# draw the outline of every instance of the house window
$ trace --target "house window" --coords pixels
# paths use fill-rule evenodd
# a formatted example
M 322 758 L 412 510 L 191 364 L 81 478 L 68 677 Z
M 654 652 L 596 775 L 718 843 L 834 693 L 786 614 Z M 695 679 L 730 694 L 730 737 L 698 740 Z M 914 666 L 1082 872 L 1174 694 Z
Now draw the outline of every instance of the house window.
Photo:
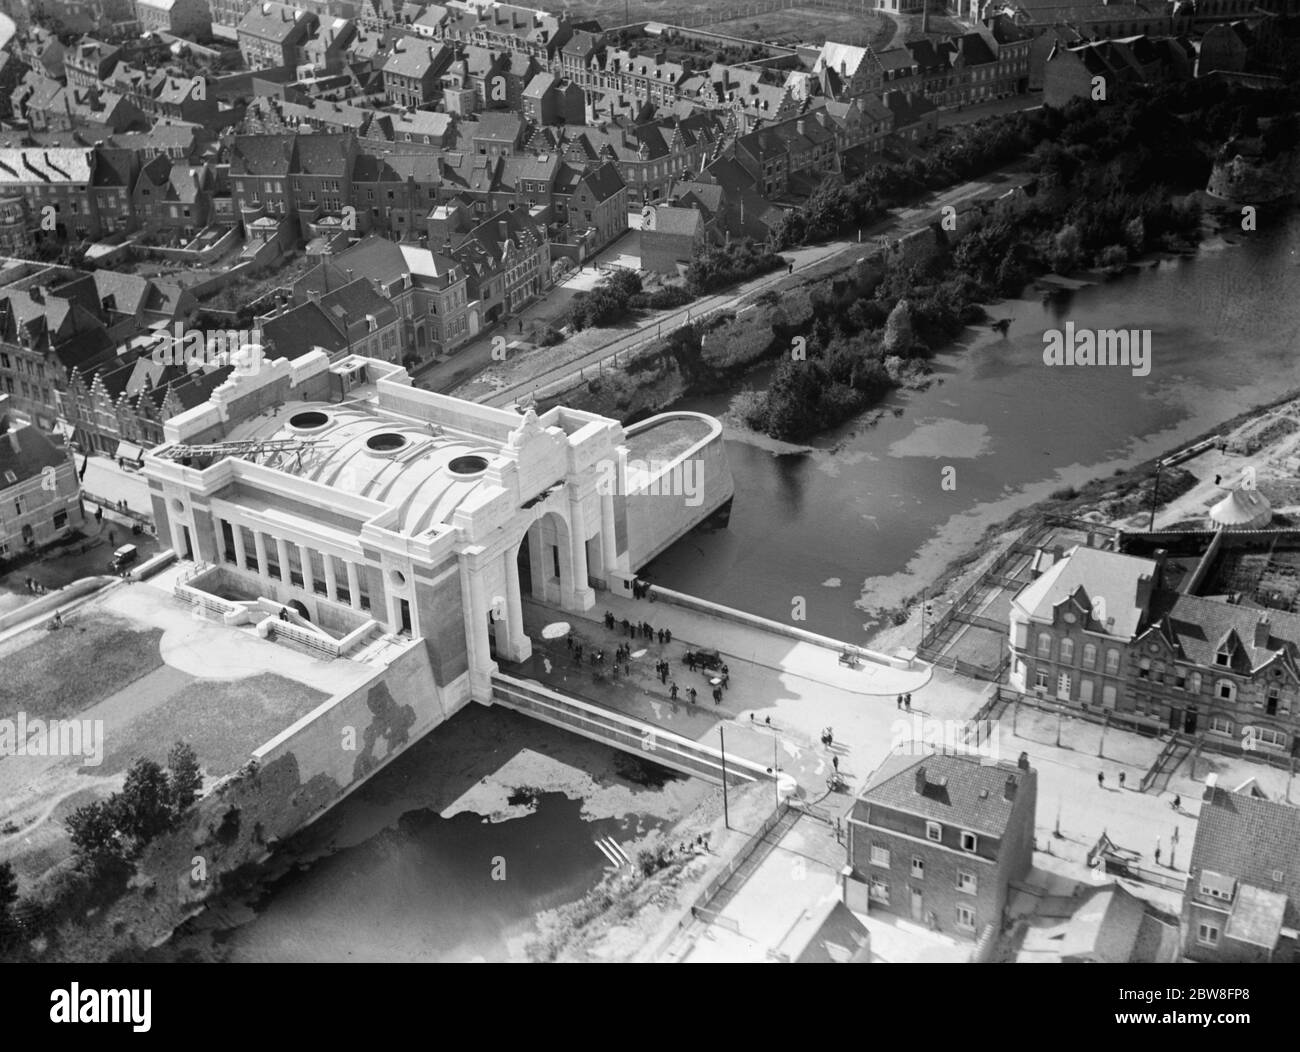
M 940 823 L 930 821 L 926 821 L 926 838 L 931 841 L 936 842 L 940 842 L 942 838 L 942 827 Z
M 53 517 L 53 524 L 55 529 L 62 529 L 67 526 L 68 518 L 68 514 L 66 510 L 59 510 Z
M 1042 667 L 1035 670 L 1035 680 L 1034 685 L 1036 690 L 1046 690 L 1048 683 L 1048 671 Z
M 1201 922 L 1198 927 L 1198 942 L 1203 945 L 1212 946 L 1217 946 L 1219 942 L 1220 930 L 1217 926 L 1205 922 Z
M 1138 678 L 1141 679 L 1150 679 L 1151 661 L 1146 658 L 1142 658 L 1139 665 Z
M 1216 686 L 1216 695 L 1221 700 L 1230 701 L 1234 701 L 1236 697 L 1236 687 L 1231 681 L 1225 680 L 1219 680 Z
M 888 883 L 877 878 L 873 877 L 870 882 L 869 891 L 869 895 L 870 899 L 885 905 L 888 905 L 890 901 L 890 891 Z
M 976 895 L 977 883 L 975 875 L 972 873 L 958 870 L 956 881 L 956 890 L 968 894 Z
M 1215 660 L 1216 665 L 1222 667 L 1227 667 L 1230 665 L 1231 651 L 1226 647 L 1217 652 Z
M 957 916 L 957 926 L 962 929 L 967 930 L 974 930 L 975 926 L 975 913 L 973 908 L 965 905 L 959 905 L 956 910 Z
M 1061 641 L 1060 648 L 1060 661 L 1067 663 L 1072 662 L 1074 651 L 1074 641 L 1067 638 Z
M 923 858 L 917 857 L 913 857 L 911 863 L 911 877 L 918 880 L 923 880 L 925 873 L 925 863 Z
M 886 869 L 890 868 L 890 852 L 888 848 L 874 844 L 871 844 L 871 865 Z
M 1107 650 L 1105 662 L 1105 673 L 1113 675 L 1118 673 L 1120 656 L 1118 650 L 1112 648 Z
M 1051 653 L 1051 636 L 1047 633 L 1042 633 L 1038 635 L 1037 648 L 1038 656 L 1046 658 L 1050 657 Z
M 1227 735 L 1231 735 L 1233 725 L 1230 718 L 1223 716 L 1212 716 L 1210 723 L 1211 732 Z
M 1096 646 L 1088 642 L 1083 648 L 1082 655 L 1082 661 L 1083 667 L 1090 669 L 1094 667 L 1096 656 Z
M 1283 733 L 1271 728 L 1255 727 L 1253 731 L 1253 737 L 1256 743 L 1264 744 L 1279 748 L 1285 747 L 1286 741 L 1286 737 Z

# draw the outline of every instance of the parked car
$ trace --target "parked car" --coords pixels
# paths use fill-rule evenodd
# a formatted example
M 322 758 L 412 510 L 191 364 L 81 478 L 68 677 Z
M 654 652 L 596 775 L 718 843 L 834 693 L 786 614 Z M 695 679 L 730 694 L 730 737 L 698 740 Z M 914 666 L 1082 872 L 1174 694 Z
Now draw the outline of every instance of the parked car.
M 110 572 L 120 572 L 138 558 L 138 550 L 136 546 L 131 544 L 126 544 L 116 549 L 113 554 L 109 566 Z
M 703 649 L 689 652 L 685 656 L 685 660 L 688 664 L 693 660 L 695 666 L 710 670 L 719 669 L 723 663 L 721 656 L 717 650 L 709 649 Z

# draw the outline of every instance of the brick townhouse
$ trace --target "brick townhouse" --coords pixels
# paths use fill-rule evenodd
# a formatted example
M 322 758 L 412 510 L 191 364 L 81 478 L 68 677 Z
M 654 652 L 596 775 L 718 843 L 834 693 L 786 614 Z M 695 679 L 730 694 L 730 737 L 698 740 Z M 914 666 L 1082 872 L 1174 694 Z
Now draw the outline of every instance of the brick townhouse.
M 1010 883 L 1023 879 L 1031 869 L 1038 778 L 1023 752 L 1017 763 L 985 763 L 973 756 L 942 754 L 914 755 L 894 752 L 884 761 L 855 802 L 848 821 L 848 872 L 845 879 L 845 903 L 859 912 L 885 912 L 963 939 L 976 940 L 989 929 L 1001 930 Z

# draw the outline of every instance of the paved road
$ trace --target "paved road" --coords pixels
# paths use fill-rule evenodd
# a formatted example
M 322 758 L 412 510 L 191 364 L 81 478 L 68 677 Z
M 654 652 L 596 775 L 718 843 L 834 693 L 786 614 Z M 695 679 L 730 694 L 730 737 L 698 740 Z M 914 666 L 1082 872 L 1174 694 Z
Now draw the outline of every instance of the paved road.
M 532 375 L 480 399 L 485 405 L 508 406 L 523 396 L 569 378 L 649 341 L 659 330 L 668 331 L 714 310 L 734 307 L 743 300 L 776 285 L 788 276 L 786 271 L 779 271 L 753 280 L 721 294 L 705 297 L 680 310 L 646 322 L 633 331 L 612 337 L 608 343 L 576 359 Z M 795 272 L 852 251 L 864 254 L 873 238 L 884 235 L 897 236 L 933 220 L 943 206 L 957 203 L 982 194 L 1005 179 L 1010 170 L 1003 170 L 952 188 L 929 198 L 921 204 L 894 212 L 890 218 L 862 231 L 860 240 L 843 240 L 785 251 L 782 256 L 794 263 Z

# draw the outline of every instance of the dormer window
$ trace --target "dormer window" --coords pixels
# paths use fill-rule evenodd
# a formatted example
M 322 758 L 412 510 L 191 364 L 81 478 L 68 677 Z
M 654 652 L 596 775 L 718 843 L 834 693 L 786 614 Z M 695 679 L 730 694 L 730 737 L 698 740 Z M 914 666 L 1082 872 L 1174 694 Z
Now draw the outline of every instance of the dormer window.
M 1216 665 L 1222 667 L 1228 667 L 1231 663 L 1231 649 L 1226 645 L 1217 652 L 1215 660 Z

